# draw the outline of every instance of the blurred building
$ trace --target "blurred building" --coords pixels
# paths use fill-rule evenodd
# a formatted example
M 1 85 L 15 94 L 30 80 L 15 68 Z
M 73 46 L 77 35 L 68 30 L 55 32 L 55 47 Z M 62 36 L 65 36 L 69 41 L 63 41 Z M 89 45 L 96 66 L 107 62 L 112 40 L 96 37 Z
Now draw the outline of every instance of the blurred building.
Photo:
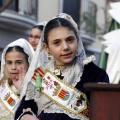
M 0 58 L 1 60 L 1 56 L 2 50 L 6 45 L 15 40 L 19 38 L 24 38 L 28 39 L 28 35 L 30 28 L 32 28 L 37 22 L 37 0 L 13 0 L 13 1 L 9 6 L 9 7 L 2 12 L 0 14 Z M 6 0 L 0 0 L 0 8 L 8 1 Z
M 87 54 L 87 56 L 93 54 L 98 57 L 95 63 L 98 64 L 100 55 L 101 47 L 100 42 L 96 37 L 97 25 L 102 26 L 103 28 L 106 23 L 105 16 L 106 0 L 97 1 L 95 0 L 13 0 L 12 4 L 4 11 L 0 14 L 0 57 L 1 55 L 2 49 L 9 43 L 12 41 L 17 39 L 21 37 L 24 38 L 28 38 L 29 31 L 32 27 L 33 26 L 39 22 L 44 21 L 46 21 L 50 19 L 54 16 L 62 12 L 70 14 L 77 23 L 79 27 L 84 46 Z M 1 6 L 8 0 L 0 0 L 0 6 Z

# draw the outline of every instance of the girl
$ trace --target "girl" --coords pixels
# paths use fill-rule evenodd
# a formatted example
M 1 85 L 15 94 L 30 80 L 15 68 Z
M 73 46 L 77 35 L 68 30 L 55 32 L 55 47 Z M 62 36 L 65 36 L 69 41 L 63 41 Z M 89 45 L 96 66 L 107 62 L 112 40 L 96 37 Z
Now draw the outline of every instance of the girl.
M 108 76 L 104 70 L 96 66 L 92 61 L 94 60 L 94 56 L 92 56 L 88 58 L 86 58 L 85 53 L 79 33 L 77 27 L 76 23 L 73 20 L 69 15 L 62 13 L 61 13 L 47 23 L 43 31 L 43 34 L 39 43 L 35 56 L 36 61 L 33 61 L 34 64 L 32 68 L 35 69 L 34 65 L 35 66 L 37 66 L 37 58 L 41 56 L 42 58 L 42 51 L 45 51 L 41 48 L 44 46 L 44 49 L 53 56 L 53 59 L 49 59 L 51 60 L 46 64 L 41 63 L 42 69 L 40 68 L 36 69 L 36 71 L 39 71 L 40 75 L 43 77 L 42 82 L 42 93 L 37 91 L 36 90 L 33 85 L 29 80 L 31 76 L 32 77 L 32 78 L 31 82 L 34 78 L 33 74 L 35 74 L 33 70 L 31 75 L 27 81 L 29 82 L 28 87 L 26 88 L 24 85 L 24 92 L 27 89 L 27 90 L 26 95 L 22 100 L 20 105 L 16 113 L 15 119 L 24 120 L 80 120 L 88 120 L 89 118 L 89 106 L 90 96 L 89 92 L 84 89 L 83 85 L 84 83 L 88 83 L 88 82 L 92 83 L 103 82 L 109 83 L 109 79 Z M 82 108 L 79 113 L 75 114 L 74 115 L 73 111 L 76 111 L 83 106 L 83 110 Z M 63 85 L 66 90 L 61 91 L 61 85 Z M 70 97 L 70 93 L 73 89 L 73 93 L 71 97 Z M 81 94 L 77 96 L 75 96 L 76 92 Z M 64 101 L 66 101 L 69 100 L 65 106 Z M 48 72 L 44 73 L 44 72 L 47 68 Z M 26 93 L 22 92 L 22 96 Z M 38 76 L 37 78 L 36 76 L 36 82 L 37 80 Z M 54 84 L 51 83 L 54 81 Z M 76 103 L 77 104 L 72 104 L 72 103 Z M 44 61 L 40 61 L 38 62 L 42 62 Z M 50 90 L 54 89 L 54 91 Z M 23 109 L 25 109 L 24 111 L 23 113 Z M 59 92 L 62 91 L 62 93 Z M 37 87 L 38 89 L 38 84 Z M 52 96 L 51 94 L 52 91 Z M 85 102 L 86 104 L 83 103 Z M 70 104 L 71 106 L 68 105 Z
M 26 40 L 21 38 L 11 43 L 4 48 L 2 55 L 1 65 L 1 69 L 0 92 L 0 120 L 13 120 L 13 116 L 15 111 L 17 107 L 17 105 L 19 101 L 20 92 L 22 85 L 24 77 L 28 69 L 30 63 L 32 59 L 34 51 L 32 47 L 30 45 Z
M 32 28 L 30 32 L 29 38 L 29 42 L 33 48 L 35 51 L 39 42 L 40 36 L 41 38 L 42 31 L 44 27 L 46 22 L 42 22 Z

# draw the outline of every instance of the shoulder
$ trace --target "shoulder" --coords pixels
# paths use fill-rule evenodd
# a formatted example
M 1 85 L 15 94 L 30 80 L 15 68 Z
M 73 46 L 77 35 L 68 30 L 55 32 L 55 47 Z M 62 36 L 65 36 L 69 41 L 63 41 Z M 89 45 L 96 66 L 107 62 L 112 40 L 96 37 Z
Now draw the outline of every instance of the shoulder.
M 94 59 L 95 61 L 95 57 L 96 56 L 92 55 L 91 56 L 86 58 L 83 62 L 84 66 L 84 72 L 87 72 L 88 71 L 92 73 L 97 72 L 101 72 L 105 73 L 107 72 L 103 69 L 102 69 L 93 63 Z
M 92 62 L 88 63 L 88 64 L 84 66 L 84 71 L 88 71 L 91 72 L 89 71 L 94 72 L 102 72 L 106 73 L 107 72 L 103 69 L 99 67 Z
M 109 83 L 109 78 L 105 70 L 99 67 L 92 62 L 88 63 L 88 64 L 84 66 L 84 69 L 82 77 L 86 79 L 88 79 L 88 81 L 90 81 L 93 82 L 91 81 L 98 82 L 105 82 Z

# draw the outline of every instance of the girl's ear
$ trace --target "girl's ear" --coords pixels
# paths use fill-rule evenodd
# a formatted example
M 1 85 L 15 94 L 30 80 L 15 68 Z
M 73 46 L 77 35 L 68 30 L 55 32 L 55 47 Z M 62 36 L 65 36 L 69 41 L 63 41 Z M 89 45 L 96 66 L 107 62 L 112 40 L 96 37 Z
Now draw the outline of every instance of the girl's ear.
M 48 54 L 49 52 L 49 51 L 48 44 L 47 46 L 44 42 L 43 44 L 43 47 Z

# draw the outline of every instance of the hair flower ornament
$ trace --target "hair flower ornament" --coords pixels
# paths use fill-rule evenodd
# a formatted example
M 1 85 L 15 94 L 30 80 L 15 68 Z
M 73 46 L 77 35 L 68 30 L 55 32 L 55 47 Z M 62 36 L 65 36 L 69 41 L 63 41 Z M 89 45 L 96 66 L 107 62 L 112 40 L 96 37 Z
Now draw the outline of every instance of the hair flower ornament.
M 72 22 L 72 24 L 78 31 L 78 26 L 77 25 L 70 15 L 69 15 L 65 13 L 61 13 L 59 14 L 55 17 L 52 19 L 57 18 L 59 18 L 57 17 L 67 19 L 71 24 Z

